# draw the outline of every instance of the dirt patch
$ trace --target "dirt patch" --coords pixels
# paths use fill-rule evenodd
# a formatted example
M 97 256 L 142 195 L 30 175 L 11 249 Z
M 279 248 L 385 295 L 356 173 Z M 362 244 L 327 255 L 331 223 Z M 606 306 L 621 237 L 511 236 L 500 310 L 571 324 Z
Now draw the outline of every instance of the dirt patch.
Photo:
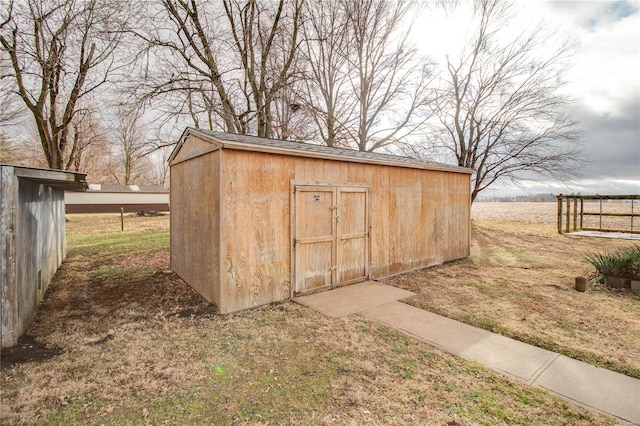
M 12 347 L 0 349 L 0 369 L 3 370 L 21 364 L 31 362 L 44 362 L 62 354 L 64 350 L 58 346 L 37 341 L 31 336 L 25 335 L 19 339 L 18 344 Z
M 157 217 L 165 215 L 161 212 L 154 210 L 142 210 L 137 212 L 136 211 L 136 216 L 141 217 Z

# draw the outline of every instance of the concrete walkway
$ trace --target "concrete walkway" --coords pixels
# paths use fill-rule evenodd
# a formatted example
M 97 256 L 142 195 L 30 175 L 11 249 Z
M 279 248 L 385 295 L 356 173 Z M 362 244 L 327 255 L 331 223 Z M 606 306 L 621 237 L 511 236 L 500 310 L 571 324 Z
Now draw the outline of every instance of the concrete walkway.
M 636 240 L 640 240 L 640 234 L 639 234 L 612 232 L 588 231 L 576 231 L 563 234 L 563 235 L 572 237 L 574 236 L 602 238 L 619 239 Z
M 579 361 L 527 344 L 416 308 L 398 301 L 411 296 L 415 293 L 370 281 L 329 291 L 296 298 L 295 301 L 331 317 L 342 317 L 353 314 L 358 314 L 378 321 L 467 360 L 474 361 L 491 369 L 514 378 L 524 383 L 542 388 L 571 402 L 609 414 L 631 424 L 640 424 L 640 380 Z

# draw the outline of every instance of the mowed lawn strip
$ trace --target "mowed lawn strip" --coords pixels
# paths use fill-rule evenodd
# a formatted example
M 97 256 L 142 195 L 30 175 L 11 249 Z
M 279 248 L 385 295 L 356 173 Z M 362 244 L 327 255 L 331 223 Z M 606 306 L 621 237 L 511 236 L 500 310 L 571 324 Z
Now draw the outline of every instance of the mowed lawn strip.
M 356 316 L 334 320 L 289 301 L 222 317 L 168 269 L 168 218 L 126 218 L 125 233 L 92 216 L 72 216 L 69 224 L 69 254 L 50 289 L 28 334 L 45 345 L 61 347 L 63 353 L 44 362 L 27 362 L 1 371 L 2 400 L 0 415 L 3 424 L 98 424 L 102 425 L 143 424 L 431 424 L 435 425 L 516 424 L 616 424 L 613 419 L 584 409 L 450 355 L 379 324 Z
M 594 285 L 584 294 L 574 290 L 575 276 L 593 276 L 595 271 L 583 258 L 586 253 L 600 252 L 633 245 L 634 241 L 597 238 L 574 237 L 559 235 L 553 225 L 547 224 L 474 219 L 472 227 L 472 255 L 467 259 L 393 278 L 386 283 L 419 293 L 408 302 L 415 306 L 479 327 L 640 379 L 640 297 L 627 290 L 613 290 L 601 285 Z M 495 208 L 509 208 L 508 204 L 499 204 Z

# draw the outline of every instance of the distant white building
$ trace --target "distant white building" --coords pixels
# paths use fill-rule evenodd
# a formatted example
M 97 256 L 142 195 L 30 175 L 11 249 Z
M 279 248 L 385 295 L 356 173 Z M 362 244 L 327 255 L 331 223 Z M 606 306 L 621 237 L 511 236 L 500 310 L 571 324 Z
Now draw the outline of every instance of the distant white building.
M 120 212 L 122 208 L 126 212 L 137 212 L 143 210 L 169 211 L 169 190 L 163 187 L 155 186 L 143 186 L 131 185 L 127 186 L 113 185 L 102 185 L 90 184 L 89 189 L 85 192 L 73 193 L 69 192 L 65 194 L 66 213 L 110 213 Z

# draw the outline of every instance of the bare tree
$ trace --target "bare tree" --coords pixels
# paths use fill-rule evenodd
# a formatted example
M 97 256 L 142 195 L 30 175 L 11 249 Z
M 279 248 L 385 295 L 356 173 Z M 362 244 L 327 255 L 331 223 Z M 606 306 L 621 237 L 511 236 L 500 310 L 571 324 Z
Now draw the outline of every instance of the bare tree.
M 70 156 L 73 160 L 69 167 L 72 170 L 87 173 L 89 179 L 93 182 L 102 183 L 104 180 L 105 171 L 109 170 L 112 143 L 106 130 L 102 122 L 95 102 L 91 102 L 89 99 L 85 99 L 79 106 L 70 125 L 71 129 L 69 133 L 72 149 Z
M 0 129 L 2 128 L 14 126 L 24 120 L 26 111 L 24 107 L 20 103 L 21 101 L 14 91 L 14 85 L 12 79 L 12 68 L 11 64 L 6 57 L 0 55 L 0 105 L 2 106 L 0 109 Z
M 348 126 L 351 138 L 355 141 L 358 149 L 362 151 L 372 151 L 392 144 L 396 144 L 420 129 L 429 117 L 427 110 L 429 103 L 429 85 L 431 81 L 430 64 L 424 58 L 420 59 L 415 47 L 408 42 L 410 28 L 403 31 L 407 15 L 415 10 L 416 4 L 409 1 L 393 2 L 386 0 L 364 0 L 354 1 L 344 0 L 350 30 L 348 43 L 354 54 L 350 57 L 350 82 L 357 101 L 357 121 L 355 126 Z
M 201 2 L 194 0 L 160 0 L 161 11 L 150 9 L 150 27 L 135 32 L 145 44 L 149 67 L 163 74 L 147 80 L 137 89 L 143 91 L 148 98 L 159 99 L 171 102 L 170 110 L 187 114 L 196 127 L 218 128 L 235 133 L 254 133 L 260 136 L 273 137 L 276 127 L 273 110 L 275 101 L 282 98 L 279 93 L 293 80 L 300 22 L 302 0 L 273 2 L 254 0 L 221 0 L 213 2 Z M 156 22 L 161 18 L 168 19 L 169 25 L 157 27 Z
M 0 163 L 10 163 L 15 164 L 17 159 L 18 159 L 16 147 L 12 144 L 10 140 L 3 131 L 0 131 Z
M 16 91 L 32 115 L 38 132 L 41 146 L 49 168 L 68 169 L 73 165 L 78 148 L 75 144 L 76 140 L 70 137 L 74 118 L 77 113 L 80 100 L 96 90 L 106 82 L 116 67 L 114 52 L 120 42 L 123 33 L 119 29 L 124 20 L 121 15 L 126 8 L 122 8 L 118 1 L 103 2 L 98 0 L 26 0 L 15 3 L 10 2 L 5 9 L 5 16 L 1 19 L 0 46 L 11 62 Z
M 19 161 L 19 157 L 18 150 L 14 143 L 13 139 L 7 134 L 7 128 L 14 126 L 24 119 L 24 110 L 19 103 L 20 101 L 12 91 L 12 87 L 10 79 L 11 65 L 4 57 L 0 57 L 0 152 L 0 162 L 5 163 L 15 163 Z
M 302 53 L 306 65 L 304 82 L 305 86 L 305 94 L 302 100 L 305 109 L 309 111 L 321 141 L 328 146 L 349 146 L 347 125 L 353 121 L 355 110 L 355 101 L 348 89 L 348 54 L 349 50 L 347 33 L 349 29 L 344 4 L 341 0 L 328 0 L 324 2 L 307 2 L 305 10 L 306 24 L 302 27 L 303 35 L 303 46 Z
M 247 102 L 247 111 L 255 110 L 258 137 L 272 137 L 274 124 L 272 109 L 278 93 L 292 81 L 297 44 L 303 0 L 297 0 L 290 2 L 279 0 L 275 9 L 270 11 L 256 0 L 251 0 L 241 3 L 236 0 L 224 0 L 223 2 L 236 49 L 240 54 L 244 80 L 243 85 L 250 87 L 249 91 L 244 91 L 246 98 L 252 97 L 252 102 Z
M 305 55 L 307 60 L 308 108 L 315 113 L 314 117 L 322 140 L 328 145 L 348 145 L 363 151 L 372 151 L 390 145 L 397 144 L 410 135 L 420 130 L 429 116 L 429 102 L 431 75 L 429 62 L 419 56 L 415 47 L 408 40 L 411 26 L 410 15 L 418 10 L 419 4 L 411 1 L 395 2 L 387 0 L 330 0 L 309 6 L 307 24 L 304 28 L 305 36 Z
M 120 103 L 116 108 L 116 116 L 113 122 L 113 138 L 116 148 L 112 170 L 112 176 L 119 184 L 126 185 L 147 183 L 148 175 L 150 166 L 150 162 L 147 156 L 149 152 L 147 141 L 147 136 L 148 130 L 143 118 L 143 110 L 135 105 L 131 105 L 124 103 Z
M 437 100 L 437 112 L 441 141 L 435 143 L 435 147 L 443 148 L 455 156 L 458 165 L 474 169 L 475 174 L 472 186 L 472 201 L 481 192 L 500 179 L 522 180 L 526 173 L 540 173 L 556 177 L 567 177 L 575 174 L 582 163 L 577 144 L 579 132 L 575 122 L 561 111 L 572 101 L 560 91 L 564 83 L 561 78 L 574 50 L 573 44 L 569 42 L 556 43 L 555 34 L 547 32 L 542 25 L 530 32 L 516 37 L 501 37 L 513 16 L 513 5 L 506 0 L 476 0 L 474 6 L 476 27 L 474 37 L 464 49 L 458 59 L 447 58 L 447 78 Z
M 170 171 L 169 162 L 169 158 L 172 152 L 171 147 L 164 147 L 155 151 L 156 157 L 153 162 L 149 177 L 149 182 L 152 184 L 157 186 L 168 187 L 169 183 L 169 175 Z

